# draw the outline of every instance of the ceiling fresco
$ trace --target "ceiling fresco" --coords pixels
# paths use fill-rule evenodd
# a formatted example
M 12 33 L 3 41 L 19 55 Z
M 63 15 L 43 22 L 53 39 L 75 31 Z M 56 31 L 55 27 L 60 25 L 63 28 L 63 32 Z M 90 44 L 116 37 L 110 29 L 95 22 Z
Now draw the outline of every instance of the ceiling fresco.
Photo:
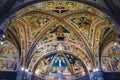
M 2 46 L 0 46 L 0 71 L 13 71 L 17 69 L 17 67 L 19 60 L 19 55 L 17 50 L 13 44 L 8 41 L 4 41 Z
M 102 61 L 100 66 L 102 66 L 103 70 L 108 71 L 118 71 L 118 69 L 116 70 L 111 70 L 114 68 L 108 67 L 109 61 L 112 66 L 111 54 L 112 55 L 117 53 L 114 53 L 114 48 L 118 50 L 119 47 L 115 47 L 113 43 L 111 47 L 107 48 L 106 47 L 109 43 L 113 41 L 113 42 L 118 41 L 118 36 L 115 34 L 113 26 L 114 27 L 116 26 L 110 18 L 110 17 L 103 13 L 97 9 L 91 6 L 76 2 L 72 1 L 44 1 L 46 2 L 37 3 L 26 7 L 17 12 L 10 17 L 10 23 L 7 30 L 5 32 L 6 38 L 3 40 L 7 40 L 13 44 L 15 48 L 14 53 L 17 54 L 19 53 L 22 60 L 21 61 L 21 66 L 27 68 L 36 75 L 40 77 L 45 78 L 45 74 L 49 78 L 53 78 L 49 75 L 56 74 L 59 72 L 59 66 L 63 66 L 62 71 L 66 76 L 66 74 L 71 75 L 75 74 L 77 76 L 72 76 L 72 78 L 85 76 L 88 71 L 94 68 L 99 64 L 100 64 L 98 58 L 99 57 L 103 56 Z M 0 50 L 2 47 L 3 49 L 5 44 L 2 45 L 4 46 L 0 46 Z M 117 59 L 120 58 L 116 56 L 113 58 Z M 62 61 L 60 65 L 59 61 Z M 10 49 L 7 51 L 11 51 Z M 2 59 L 0 61 L 3 62 Z M 117 62 L 119 62 L 118 59 Z M 45 66 L 44 68 L 42 67 Z
M 83 47 L 82 49 L 81 46 L 77 45 L 77 42 L 76 45 L 67 41 L 66 42 L 62 42 L 54 41 L 51 43 L 49 41 L 45 43 L 42 42 L 42 44 L 38 44 L 42 46 L 39 46 L 37 44 L 36 48 L 37 48 L 34 52 L 33 50 L 33 55 L 31 56 L 32 58 L 29 65 L 29 68 L 32 68 L 34 63 L 35 65 L 37 61 L 38 62 L 39 59 L 43 57 L 47 54 L 52 53 L 57 51 L 60 52 L 64 52 L 62 51 L 68 52 L 75 55 L 76 56 L 82 59 L 84 59 L 83 63 L 87 66 L 90 66 L 86 68 L 90 69 L 92 66 L 93 65 L 89 62 L 91 62 L 89 58 L 87 57 L 89 57 L 85 51 Z
M 86 69 L 83 63 L 75 57 L 73 55 L 66 53 L 61 53 L 57 52 L 59 53 L 54 53 L 46 56 L 38 63 L 36 68 L 35 69 L 35 74 L 38 76 L 43 77 L 41 78 L 57 79 L 56 75 L 57 75 L 59 71 L 62 71 L 64 78 L 65 79 L 73 79 L 79 77 L 85 76 L 86 72 Z M 70 75 L 69 76 L 69 77 L 66 76 Z M 71 78 L 70 76 L 71 74 Z
M 31 2 L 34 2 L 34 0 L 17 0 L 16 3 L 13 6 L 11 10 L 15 9 L 17 7 L 21 5 L 26 4 Z M 105 4 L 103 0 L 86 0 L 92 3 L 97 4 L 106 8 L 106 9 L 109 8 Z M 61 4 L 63 1 L 56 0 L 58 1 L 61 2 L 61 3 L 55 3 L 55 1 L 53 0 L 53 2 L 49 2 L 48 4 L 46 4 L 47 5 L 49 4 L 50 7 L 52 3 L 52 5 L 54 4 L 55 5 Z M 72 6 L 73 3 L 70 2 L 67 2 L 70 3 L 69 5 Z M 5 2 L 6 0 L 1 2 Z M 67 0 L 64 0 L 64 1 L 67 1 Z M 63 4 L 66 5 L 66 4 Z M 49 0 L 48 0 L 49 1 Z M 52 0 L 51 1 L 52 1 Z M 77 1 L 76 1 L 77 2 Z M 44 4 L 45 5 L 45 4 Z M 74 6 L 73 7 L 74 7 Z
M 44 12 L 42 15 L 40 12 L 36 13 L 32 12 L 34 13 L 31 12 L 31 13 L 24 15 L 23 14 L 22 20 L 26 22 L 30 27 L 30 34 L 31 36 L 29 37 L 34 38 L 34 36 L 42 30 L 42 28 L 47 27 L 45 26 L 51 22 L 51 21 L 55 21 L 55 18 L 51 16 L 46 14 L 45 16 Z
M 111 72 L 119 72 L 120 70 L 120 61 L 119 63 L 120 59 L 119 53 L 120 55 L 119 51 L 120 53 L 120 45 L 118 43 L 112 42 L 108 44 L 105 48 L 104 52 L 102 53 L 103 55 L 102 56 L 102 60 L 103 66 L 102 66 L 104 71 Z

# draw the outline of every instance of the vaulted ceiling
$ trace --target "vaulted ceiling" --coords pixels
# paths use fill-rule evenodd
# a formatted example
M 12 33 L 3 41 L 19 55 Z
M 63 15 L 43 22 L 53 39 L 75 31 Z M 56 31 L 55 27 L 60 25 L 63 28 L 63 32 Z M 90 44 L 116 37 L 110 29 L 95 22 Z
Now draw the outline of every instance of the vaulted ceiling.
M 6 31 L 5 32 L 6 37 L 5 37 L 3 41 L 7 41 L 11 42 L 14 46 L 18 53 L 21 61 L 21 66 L 23 66 L 32 70 L 35 72 L 34 66 L 39 66 L 38 61 L 39 61 L 44 57 L 49 54 L 56 53 L 54 52 L 63 53 L 68 53 L 73 55 L 81 60 L 88 70 L 95 68 L 100 62 L 101 64 L 101 56 L 105 56 L 105 57 L 109 55 L 109 49 L 112 50 L 117 48 L 111 46 L 114 46 L 114 42 L 118 41 L 118 36 L 117 36 L 115 31 L 116 25 L 112 19 L 108 16 L 92 6 L 77 2 L 71 1 L 45 1 L 47 2 L 42 2 L 34 4 L 33 4 L 22 9 L 11 16 L 9 22 L 10 22 Z M 103 64 L 107 64 L 104 62 L 103 60 Z M 104 65 L 104 66 L 106 69 L 106 65 Z M 62 40 L 58 40 L 61 39 L 62 37 Z M 5 44 L 4 42 L 3 45 Z M 112 47 L 107 47 L 110 46 Z

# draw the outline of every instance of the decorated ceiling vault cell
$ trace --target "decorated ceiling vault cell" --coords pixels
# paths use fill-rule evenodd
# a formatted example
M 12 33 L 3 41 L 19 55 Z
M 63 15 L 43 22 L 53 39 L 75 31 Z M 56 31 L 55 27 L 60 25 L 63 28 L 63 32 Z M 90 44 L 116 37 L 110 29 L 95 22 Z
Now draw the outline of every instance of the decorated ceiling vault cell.
M 49 22 L 54 20 L 54 17 L 51 16 L 40 12 L 38 11 L 39 12 L 32 11 L 34 12 L 31 12 L 27 14 L 23 15 L 22 19 L 26 20 L 25 21 L 29 26 L 31 38 L 34 38 L 37 33 L 39 33 L 39 31 L 43 31 L 41 29 L 46 27 L 48 23 L 51 23 Z
M 34 67 L 35 72 L 35 76 L 36 75 L 42 78 L 57 79 L 57 76 L 59 72 L 62 72 L 62 76 L 63 75 L 65 79 L 71 79 L 69 78 L 76 79 L 78 77 L 82 77 L 86 75 L 87 75 L 87 70 L 85 66 L 81 60 L 80 60 L 74 56 L 67 53 L 58 53 L 60 52 L 56 53 L 49 54 L 41 58 L 41 60 L 38 60 L 41 62 L 37 62 L 39 63 L 35 65 L 38 67 Z M 67 77 L 68 76 L 70 77 Z
M 17 65 L 19 61 L 19 56 L 18 52 L 16 48 L 12 43 L 8 41 L 4 41 L 2 45 L 0 45 L 0 71 L 13 71 L 17 69 Z
M 63 25 L 65 24 L 59 21 L 55 24 L 53 23 L 50 27 L 49 25 L 49 29 L 45 32 L 44 36 L 42 36 L 42 40 L 44 41 L 51 40 L 59 40 L 57 41 L 61 40 L 64 41 L 65 40 L 69 40 L 73 41 L 78 42 L 78 39 L 72 30 L 71 33 L 68 25 Z
M 104 50 L 102 56 L 102 67 L 104 71 L 113 72 L 119 72 L 120 70 L 120 55 L 119 57 L 120 53 L 120 45 L 119 44 L 115 45 L 117 43 L 114 42 L 112 42 L 108 44 Z
M 78 60 L 77 59 L 77 58 L 69 54 L 65 54 L 68 59 L 68 60 L 70 63 L 73 69 L 74 74 L 81 73 L 83 73 L 79 75 L 81 76 L 84 76 L 85 74 L 84 67 L 82 63 Z
M 77 29 L 81 30 L 79 32 L 86 37 L 84 38 L 87 39 L 89 41 L 93 36 L 92 32 L 93 33 L 96 32 L 92 30 L 96 29 L 97 31 L 97 24 L 96 26 L 97 22 L 95 21 L 98 21 L 100 23 L 99 21 L 103 20 L 104 21 L 105 20 L 106 21 L 105 24 L 106 26 L 108 24 L 106 20 L 105 19 L 100 17 L 101 16 L 97 16 L 92 13 L 87 12 L 89 13 L 81 13 L 83 12 L 79 13 L 71 17 L 71 16 L 67 18 L 67 22 L 68 22 L 76 27 L 77 27 Z M 103 27 L 100 25 L 99 25 L 99 26 Z
M 56 35 L 57 40 L 65 41 L 64 40 L 65 36 L 66 38 L 65 33 L 71 33 L 61 25 L 58 25 L 55 29 L 50 32 L 51 33 L 55 33 Z

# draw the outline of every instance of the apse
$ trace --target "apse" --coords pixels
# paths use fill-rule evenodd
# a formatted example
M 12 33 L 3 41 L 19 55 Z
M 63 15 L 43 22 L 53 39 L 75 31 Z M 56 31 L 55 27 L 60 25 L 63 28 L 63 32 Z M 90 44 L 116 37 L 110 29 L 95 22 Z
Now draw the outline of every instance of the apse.
M 34 66 L 36 66 L 34 70 L 35 75 L 41 78 L 46 79 L 55 80 L 53 79 L 58 79 L 60 74 L 62 75 L 61 78 L 61 79 L 65 79 L 69 80 L 70 79 L 74 79 L 72 80 L 77 79 L 85 76 L 89 76 L 87 75 L 88 71 L 86 67 L 82 61 L 76 57 L 71 54 L 63 52 L 64 53 L 60 52 L 56 52 L 56 53 L 49 54 L 40 59 L 39 62 Z

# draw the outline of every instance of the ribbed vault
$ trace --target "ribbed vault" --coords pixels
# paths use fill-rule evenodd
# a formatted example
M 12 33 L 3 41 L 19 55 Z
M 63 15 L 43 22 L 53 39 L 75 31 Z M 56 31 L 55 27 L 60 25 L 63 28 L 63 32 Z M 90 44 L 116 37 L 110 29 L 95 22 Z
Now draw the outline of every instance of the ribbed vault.
M 109 53 L 109 46 L 108 46 L 111 42 L 115 42 L 118 41 L 118 38 L 114 31 L 114 27 L 116 26 L 110 18 L 102 12 L 91 6 L 76 2 L 72 1 L 46 1 L 44 2 L 38 3 L 28 6 L 17 12 L 10 17 L 10 23 L 7 30 L 5 32 L 6 38 L 3 40 L 7 40 L 14 44 L 20 55 L 19 59 L 20 61 L 20 66 L 26 68 L 30 71 L 34 73 L 36 68 L 41 61 L 45 59 L 45 58 L 48 54 L 52 54 L 58 51 L 57 55 L 58 54 L 56 57 L 60 55 L 58 53 L 62 53 L 62 58 L 66 58 L 64 52 L 74 56 L 81 61 L 81 62 L 85 67 L 86 72 L 87 74 L 89 70 L 91 70 L 95 68 L 101 68 L 103 63 L 103 71 L 104 69 L 111 70 L 107 68 L 107 64 L 105 64 L 104 60 L 104 55 L 106 60 L 106 53 Z M 67 64 L 68 62 L 67 58 L 66 60 Z M 101 59 L 101 55 L 102 57 L 103 55 L 102 60 Z M 54 58 L 53 60 L 53 61 L 57 58 Z M 114 46 L 114 44 L 111 45 Z

